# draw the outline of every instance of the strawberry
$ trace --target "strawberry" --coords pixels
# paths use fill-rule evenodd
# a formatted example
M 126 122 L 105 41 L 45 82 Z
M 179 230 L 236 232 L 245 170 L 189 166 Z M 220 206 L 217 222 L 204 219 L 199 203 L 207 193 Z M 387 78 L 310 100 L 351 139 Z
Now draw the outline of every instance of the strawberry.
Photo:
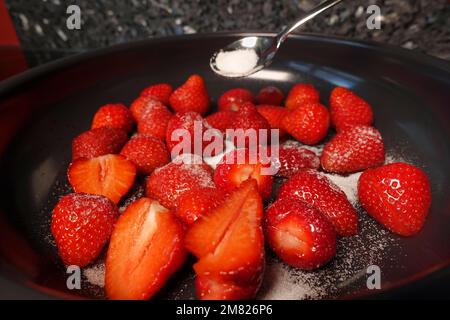
M 286 110 L 285 108 L 273 105 L 258 105 L 257 107 L 257 111 L 265 118 L 270 125 L 272 129 L 279 129 L 279 135 L 280 139 L 285 137 L 286 136 L 286 132 L 281 128 L 281 122 L 285 114 Z
M 282 128 L 285 130 L 297 140 L 305 144 L 312 145 L 316 144 L 326 137 L 330 123 L 330 117 L 326 107 L 319 103 L 307 103 L 301 105 L 290 111 L 286 112 L 286 113 L 282 120 Z
M 124 156 L 136 165 L 138 173 L 145 175 L 151 174 L 155 169 L 164 165 L 170 162 L 170 156 L 165 144 L 160 140 L 151 136 L 149 136 L 138 134 L 131 139 L 123 148 L 120 154 Z
M 384 145 L 382 137 L 378 130 L 372 127 L 364 126 L 354 126 L 339 132 L 326 144 L 321 157 L 321 164 L 325 171 L 337 173 L 350 173 L 364 170 L 371 167 L 375 167 L 383 164 L 385 159 Z
M 219 130 L 223 133 L 225 133 L 227 128 L 228 129 L 232 128 L 232 126 L 236 113 L 232 111 L 226 110 L 224 111 L 219 111 L 212 114 L 206 117 L 205 119 L 210 126 Z
M 274 86 L 267 86 L 269 87 L 265 87 L 260 90 L 256 97 L 256 103 L 262 105 L 280 105 L 282 104 L 284 99 L 284 95 L 282 91 L 278 88 Z
M 288 264 L 297 268 L 309 270 L 315 269 L 320 267 L 327 263 L 335 255 L 336 249 L 336 235 L 333 226 L 325 216 L 321 212 L 305 203 L 298 201 L 285 200 L 281 201 L 277 201 L 268 208 L 265 215 L 266 219 L 266 234 L 269 245 L 281 260 Z
M 231 89 L 223 93 L 220 97 L 218 101 L 218 106 L 220 111 L 238 111 L 241 105 L 246 102 L 253 102 L 254 100 L 253 94 L 249 90 L 242 88 L 234 88 L 236 89 Z
M 330 96 L 330 106 L 331 122 L 333 126 L 338 132 L 354 125 L 363 125 L 370 126 L 373 122 L 373 112 L 371 106 L 364 100 L 348 89 L 341 87 L 335 87 Z
M 333 225 L 338 235 L 345 236 L 350 236 L 357 233 L 358 222 L 358 218 L 355 210 L 348 200 L 344 192 L 332 182 L 324 175 L 312 169 L 306 169 L 299 171 L 280 187 L 278 198 L 289 201 L 296 200 L 304 202 L 312 206 L 322 212 L 329 220 Z
M 182 225 L 169 210 L 160 205 L 157 201 L 146 198 L 142 198 L 129 205 L 119 218 L 112 234 L 106 260 L 106 269 L 105 284 L 107 296 L 112 299 L 132 300 L 139 299 L 148 299 L 161 289 L 171 276 L 183 265 L 186 255 L 184 247 L 184 230 Z
M 80 193 L 95 194 L 105 196 L 115 203 L 118 203 L 122 197 L 129 191 L 133 184 L 136 173 L 136 166 L 130 161 L 123 156 L 119 155 L 106 155 L 90 159 L 80 158 L 71 163 L 68 170 L 68 180 L 75 192 Z
M 133 117 L 130 111 L 127 107 L 122 104 L 108 104 L 99 108 L 97 112 L 95 113 L 91 128 L 94 129 L 104 127 L 109 127 L 122 129 L 129 133 L 132 129 L 134 124 Z
M 173 91 L 173 89 L 171 85 L 166 83 L 161 83 L 159 84 L 152 85 L 142 90 L 142 91 L 140 95 L 145 97 L 146 96 L 152 97 L 157 100 L 161 102 L 165 105 L 169 105 L 169 98 Z
M 214 187 L 204 187 L 202 188 L 196 188 L 189 190 L 185 192 L 179 197 L 178 202 L 177 208 L 175 212 L 176 215 L 184 224 L 189 225 L 196 221 L 197 219 L 207 213 L 221 203 L 224 195 L 222 191 Z
M 301 83 L 297 83 L 299 84 L 294 85 L 289 92 L 285 102 L 286 109 L 295 109 L 304 105 L 308 103 L 319 103 L 320 97 L 319 93 L 313 85 L 309 84 Z
M 420 169 L 414 166 L 404 163 L 392 163 L 376 168 L 366 170 L 360 177 L 358 183 L 358 196 L 361 204 L 368 214 L 388 229 L 393 232 L 403 236 L 411 236 L 420 231 L 427 217 L 431 203 L 431 192 L 429 180 L 426 174 Z
M 248 149 L 239 149 L 231 151 L 224 155 L 222 159 L 216 167 L 214 174 L 214 180 L 217 187 L 227 192 L 230 192 L 240 187 L 242 183 L 251 178 L 256 180 L 258 186 L 258 190 L 264 200 L 267 200 L 271 194 L 273 182 L 273 176 L 269 174 L 264 175 L 263 168 L 268 169 L 271 163 L 265 164 L 262 163 L 262 158 L 258 156 L 252 157 Z
M 149 135 L 157 138 L 163 140 L 165 140 L 166 133 L 168 124 L 173 115 L 166 107 L 159 102 L 154 102 L 150 107 L 146 109 L 138 122 L 137 129 L 138 133 Z
M 139 122 L 142 118 L 144 114 L 146 114 L 148 110 L 151 110 L 155 108 L 158 110 L 163 109 L 167 109 L 168 112 L 170 112 L 164 104 L 153 96 L 139 96 L 138 98 L 133 101 L 130 107 L 130 111 L 132 114 L 135 121 L 139 123 Z
M 212 187 L 215 187 L 213 179 L 213 172 L 212 168 L 202 162 L 198 163 L 189 163 L 179 162 L 175 159 L 166 165 L 155 170 L 148 178 L 146 184 L 146 195 L 151 198 L 158 200 L 163 205 L 168 208 L 173 209 L 177 207 L 179 198 L 181 197 L 183 193 L 187 192 L 191 189 Z
M 91 158 L 109 154 L 118 153 L 127 141 L 128 137 L 125 131 L 121 129 L 105 127 L 93 129 L 84 132 L 72 140 L 72 160 L 75 160 L 79 158 Z
M 186 248 L 200 260 L 193 267 L 198 277 L 197 288 L 197 295 L 201 298 L 252 298 L 261 284 L 264 267 L 264 241 L 262 229 L 263 203 L 257 189 L 256 181 L 250 179 L 225 199 L 219 207 L 210 211 L 208 215 L 200 218 L 190 227 L 185 237 Z M 205 279 L 213 283 L 204 283 Z
M 307 149 L 303 147 L 298 146 L 294 144 L 285 144 L 279 147 L 279 157 L 275 160 L 278 164 L 279 169 L 277 175 L 281 177 L 290 177 L 300 170 L 307 168 L 315 169 L 319 169 L 320 165 L 320 159 L 314 152 Z
M 210 100 L 204 81 L 200 76 L 195 74 L 190 76 L 184 84 L 176 89 L 171 95 L 169 100 L 172 107 L 175 112 L 196 112 L 202 115 L 206 114 L 208 112 L 210 104 Z
M 102 196 L 94 195 L 78 194 L 72 193 L 62 197 L 53 210 L 51 224 L 51 231 L 56 243 L 59 255 L 66 265 L 75 265 L 83 267 L 93 262 L 101 253 L 102 249 L 109 239 L 116 219 L 119 214 L 115 205 L 108 199 Z
M 254 105 L 250 102 L 246 102 L 240 107 L 232 124 L 232 128 L 235 129 L 235 136 L 233 138 L 234 144 L 239 148 L 244 148 L 256 147 L 259 145 L 265 145 L 269 143 L 270 139 L 271 127 L 268 121 L 259 113 Z M 260 139 L 260 131 L 264 132 L 265 131 L 267 135 L 267 141 Z M 238 129 L 242 130 L 237 131 Z

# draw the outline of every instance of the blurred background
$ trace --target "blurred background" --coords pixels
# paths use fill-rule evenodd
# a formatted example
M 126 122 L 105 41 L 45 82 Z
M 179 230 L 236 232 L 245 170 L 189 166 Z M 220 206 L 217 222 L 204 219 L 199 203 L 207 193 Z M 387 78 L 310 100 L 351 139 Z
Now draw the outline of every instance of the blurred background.
M 302 13 L 319 4 L 322 0 L 219 0 L 215 1 L 201 0 L 17 0 L 0 0 L 0 6 L 4 7 L 9 18 L 3 14 L 1 18 L 5 21 L 10 18 L 19 45 L 26 58 L 29 67 L 72 54 L 124 42 L 152 37 L 227 31 L 268 31 L 277 32 L 284 26 L 294 21 Z M 442 59 L 450 60 L 450 0 L 348 0 L 320 18 L 315 19 L 302 28 L 299 32 L 317 33 L 325 35 L 333 35 L 355 39 L 376 41 L 423 52 Z M 369 30 L 366 25 L 367 14 L 365 9 L 373 3 L 381 8 L 381 30 Z M 67 7 L 74 4 L 78 5 L 81 11 L 81 30 L 70 30 L 66 27 Z M 6 30 L 2 25 L 2 33 Z

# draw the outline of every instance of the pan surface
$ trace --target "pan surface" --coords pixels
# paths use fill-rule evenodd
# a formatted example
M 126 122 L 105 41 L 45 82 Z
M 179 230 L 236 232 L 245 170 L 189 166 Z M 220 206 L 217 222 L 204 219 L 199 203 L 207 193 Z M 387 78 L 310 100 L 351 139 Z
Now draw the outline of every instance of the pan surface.
M 416 237 L 404 238 L 389 233 L 360 210 L 361 233 L 357 236 L 339 240 L 337 257 L 322 269 L 312 272 L 301 272 L 286 267 L 269 252 L 265 279 L 258 298 L 265 299 L 339 298 L 364 297 L 380 291 L 367 289 L 368 266 L 375 266 L 381 269 L 381 292 L 390 292 L 397 287 L 407 288 L 419 279 L 431 279 L 430 273 L 444 275 L 427 284 L 430 288 L 438 282 L 449 281 L 450 245 L 450 69 L 449 63 L 409 51 L 366 43 L 314 36 L 294 36 L 285 43 L 271 67 L 248 78 L 230 80 L 217 77 L 209 68 L 209 58 L 213 52 L 244 34 L 199 35 L 157 39 L 126 44 L 67 58 L 34 69 L 0 84 L 0 297 L 44 298 L 49 297 L 104 297 L 102 282 L 103 265 L 100 261 L 82 272 L 81 290 L 67 290 L 65 269 L 59 261 L 49 227 L 52 209 L 61 195 L 71 192 L 66 179 L 66 171 L 71 155 L 71 140 L 78 134 L 88 129 L 93 115 L 98 107 L 107 103 L 122 102 L 129 105 L 142 89 L 152 83 L 168 82 L 175 86 L 180 85 L 190 74 L 197 73 L 203 76 L 214 103 L 223 91 L 235 87 L 245 87 L 255 92 L 265 85 L 276 85 L 286 93 L 294 82 L 311 82 L 320 90 L 323 104 L 329 105 L 327 99 L 332 88 L 337 85 L 351 88 L 373 105 L 377 127 L 383 135 L 389 161 L 406 161 L 424 169 L 431 181 L 433 201 L 428 219 L 423 229 Z M 188 262 L 156 298 L 163 299 L 194 299 L 193 281 L 194 275 Z M 130 197 L 143 191 L 137 186 Z

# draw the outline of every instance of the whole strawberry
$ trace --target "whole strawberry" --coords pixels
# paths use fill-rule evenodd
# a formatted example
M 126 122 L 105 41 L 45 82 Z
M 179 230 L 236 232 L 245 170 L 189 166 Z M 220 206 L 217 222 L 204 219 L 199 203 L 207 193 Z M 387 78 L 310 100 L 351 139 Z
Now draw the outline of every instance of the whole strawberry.
M 66 265 L 75 265 L 80 267 L 84 267 L 94 261 L 98 256 L 111 235 L 115 221 L 119 214 L 117 209 L 113 203 L 105 197 L 96 195 L 77 194 L 73 193 L 62 197 L 53 210 L 51 224 L 51 231 L 56 243 L 60 257 Z
M 414 166 L 404 163 L 392 163 L 376 168 L 366 170 L 359 179 L 358 184 L 358 196 L 361 204 L 368 214 L 391 231 L 403 236 L 411 236 L 419 232 L 423 225 L 428 214 L 431 203 L 431 193 L 430 184 L 427 175 L 420 169 Z
M 130 111 L 127 107 L 122 104 L 107 104 L 98 109 L 99 110 L 95 113 L 91 128 L 94 129 L 104 127 L 109 127 L 122 129 L 126 131 L 126 132 L 130 132 L 133 127 L 134 123 L 132 115 Z
M 129 140 L 120 153 L 135 164 L 139 173 L 145 175 L 151 174 L 155 169 L 164 165 L 170 162 L 170 155 L 164 142 L 159 139 L 149 136 L 138 134 Z
M 364 100 L 348 89 L 341 87 L 336 87 L 332 92 L 330 96 L 330 107 L 331 121 L 333 126 L 338 132 L 352 126 L 359 125 L 371 126 L 373 122 L 373 112 L 371 106 Z
M 279 191 L 278 199 L 290 201 L 295 200 L 304 202 L 321 211 L 329 220 L 333 225 L 338 235 L 345 236 L 356 235 L 358 227 L 358 218 L 355 210 L 347 198 L 344 192 L 324 175 L 312 169 L 305 169 L 299 171 L 295 174 L 286 182 L 282 185 Z
M 272 129 L 278 129 L 279 131 L 279 135 L 280 139 L 284 138 L 286 136 L 286 132 L 281 128 L 281 122 L 286 112 L 285 108 L 273 105 L 258 105 L 257 107 L 257 111 L 267 120 L 270 125 Z
M 297 172 L 303 169 L 319 169 L 320 165 L 320 159 L 314 152 L 303 147 L 292 144 L 287 144 L 279 147 L 279 156 L 274 160 L 277 162 L 279 169 L 276 176 L 287 177 L 291 177 Z
M 319 103 L 320 97 L 319 93 L 313 85 L 305 83 L 300 83 L 293 86 L 288 94 L 287 99 L 286 97 L 285 105 L 287 109 L 295 109 L 307 103 Z
M 218 106 L 220 111 L 238 111 L 241 105 L 247 102 L 253 102 L 254 98 L 253 94 L 249 90 L 242 88 L 235 88 L 227 91 L 223 93 L 220 97 L 218 101 Z
M 223 133 L 225 133 L 227 128 L 228 129 L 232 128 L 232 124 L 236 115 L 236 113 L 232 111 L 226 110 L 222 111 L 218 111 L 206 117 L 205 119 L 211 127 L 215 128 L 219 130 Z
M 119 153 L 121 149 L 128 139 L 126 132 L 122 129 L 106 127 L 100 127 L 102 128 L 92 129 L 82 133 L 73 139 L 72 144 L 72 160 L 75 160 L 79 158 L 92 158 L 108 154 L 112 154 Z
M 383 164 L 385 159 L 385 153 L 383 140 L 378 130 L 372 127 L 364 126 L 354 126 L 339 132 L 326 144 L 321 157 L 321 164 L 325 171 L 337 173 L 350 173 L 364 170 L 371 167 L 375 167 Z
M 201 76 L 195 74 L 190 76 L 184 84 L 176 89 L 171 95 L 169 100 L 170 104 L 175 112 L 196 112 L 202 115 L 206 114 L 209 110 L 210 103 L 210 99 L 204 81 Z
M 278 88 L 274 86 L 269 86 L 261 89 L 256 97 L 256 103 L 260 104 L 261 105 L 282 105 L 284 99 L 284 95 L 282 91 Z
M 166 83 L 162 83 L 158 84 L 152 85 L 142 90 L 142 91 L 140 95 L 146 97 L 152 97 L 157 100 L 161 102 L 165 105 L 169 105 L 169 98 L 173 91 L 173 89 L 171 85 Z
M 307 104 L 302 104 L 294 109 L 287 112 L 283 118 L 281 124 L 284 129 L 297 140 L 305 144 L 312 145 L 316 144 L 325 138 L 328 132 L 330 122 L 330 118 L 328 110 L 326 107 L 319 103 L 305 103 Z
M 142 112 L 139 117 L 137 128 L 137 130 L 140 134 L 144 134 L 148 135 L 164 140 L 165 138 L 168 124 L 173 115 L 161 102 L 155 100 L 151 100 L 146 104 L 146 108 Z

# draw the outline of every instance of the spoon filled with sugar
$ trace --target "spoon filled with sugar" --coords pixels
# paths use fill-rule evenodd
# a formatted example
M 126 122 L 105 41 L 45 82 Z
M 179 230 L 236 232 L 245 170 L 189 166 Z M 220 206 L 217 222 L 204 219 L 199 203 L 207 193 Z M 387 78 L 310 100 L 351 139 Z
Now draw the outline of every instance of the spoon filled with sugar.
M 329 0 L 322 3 L 307 13 L 302 16 L 299 20 L 283 29 L 280 33 L 272 37 L 268 36 L 251 36 L 240 39 L 228 45 L 222 49 L 214 53 L 210 61 L 210 65 L 213 71 L 219 75 L 224 77 L 235 78 L 248 76 L 262 69 L 271 64 L 277 52 L 281 45 L 286 39 L 290 33 L 308 21 L 344 0 Z

